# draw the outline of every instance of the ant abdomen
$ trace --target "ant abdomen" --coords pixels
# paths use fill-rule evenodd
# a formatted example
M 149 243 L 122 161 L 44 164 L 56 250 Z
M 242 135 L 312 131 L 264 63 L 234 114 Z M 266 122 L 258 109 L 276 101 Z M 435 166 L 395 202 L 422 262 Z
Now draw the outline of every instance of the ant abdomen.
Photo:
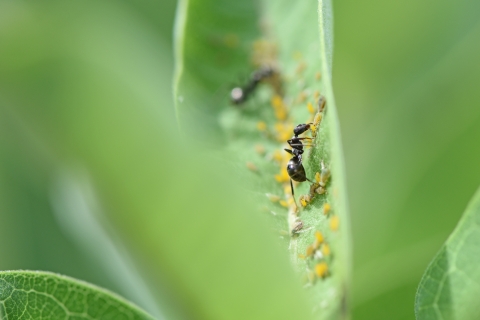
M 299 157 L 295 156 L 288 162 L 287 167 L 287 172 L 291 179 L 298 182 L 303 182 L 307 180 L 305 170 L 302 163 L 302 159 Z

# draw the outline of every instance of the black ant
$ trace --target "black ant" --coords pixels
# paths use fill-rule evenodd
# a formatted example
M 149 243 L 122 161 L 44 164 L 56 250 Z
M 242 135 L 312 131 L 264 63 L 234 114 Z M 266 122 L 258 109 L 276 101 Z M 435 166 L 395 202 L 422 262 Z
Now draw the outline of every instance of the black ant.
M 230 95 L 231 102 L 236 105 L 239 105 L 245 102 L 249 97 L 254 92 L 258 85 L 262 81 L 273 77 L 279 73 L 273 68 L 269 66 L 265 66 L 253 72 L 247 84 L 243 87 L 239 86 L 236 87 L 231 90 Z
M 311 123 L 306 124 L 300 124 L 295 127 L 293 131 L 295 136 L 286 141 L 292 149 L 283 149 L 289 153 L 293 156 L 290 160 L 287 165 L 287 172 L 290 177 L 290 182 L 292 194 L 294 198 L 294 189 L 292 180 L 299 182 L 303 182 L 307 180 L 312 183 L 314 182 L 310 180 L 306 176 L 305 170 L 302 163 L 302 155 L 304 152 L 304 146 L 312 146 L 310 145 L 304 145 L 301 140 L 311 140 L 312 138 L 307 137 L 299 138 L 298 136 L 303 133 L 310 129 Z

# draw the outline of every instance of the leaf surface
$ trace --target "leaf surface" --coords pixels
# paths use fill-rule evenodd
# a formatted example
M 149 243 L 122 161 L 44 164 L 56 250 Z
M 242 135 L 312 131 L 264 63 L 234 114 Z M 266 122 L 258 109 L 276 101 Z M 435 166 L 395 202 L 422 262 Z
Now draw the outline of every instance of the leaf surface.
M 105 290 L 75 279 L 47 272 L 13 271 L 0 272 L 0 319 L 16 319 L 20 320 L 27 319 L 35 320 L 52 319 L 78 319 L 93 320 L 120 319 L 129 320 L 154 319 L 132 304 L 120 297 Z
M 270 217 L 271 224 L 290 252 L 291 260 L 304 282 L 312 311 L 320 319 L 348 318 L 346 305 L 349 273 L 349 227 L 343 169 L 343 159 L 331 79 L 332 47 L 332 15 L 329 1 L 306 1 L 293 4 L 287 1 L 242 2 L 230 1 L 185 1 L 177 21 L 176 52 L 177 66 L 175 92 L 178 119 L 181 127 L 188 138 L 203 143 L 228 165 L 236 180 L 248 190 L 260 210 Z M 303 160 L 307 178 L 314 181 L 316 173 L 329 168 L 331 175 L 324 194 L 313 193 L 310 202 L 296 213 L 285 168 L 291 156 L 281 149 L 289 147 L 285 140 L 292 138 L 294 126 L 301 123 L 311 123 L 319 113 L 323 117 L 310 150 L 305 153 Z M 230 90 L 235 86 L 246 87 L 252 80 L 251 74 L 261 69 L 265 62 L 278 68 L 283 84 L 284 94 L 281 107 L 274 107 L 281 91 L 274 86 L 261 85 L 240 106 L 233 106 L 229 100 Z M 298 197 L 310 194 L 309 183 L 295 185 L 296 202 L 301 203 Z M 317 232 L 321 232 L 324 243 L 315 245 L 315 254 L 304 259 L 309 247 L 314 246 Z M 321 94 L 327 100 L 325 112 L 319 112 L 318 101 Z M 326 266 L 328 270 L 326 277 L 319 269 Z M 331 249 L 323 255 L 323 247 Z
M 415 303 L 415 311 L 417 320 L 432 319 L 460 319 L 464 320 L 480 318 L 480 310 L 478 306 L 478 298 L 480 294 L 480 255 L 478 254 L 480 246 L 480 190 L 478 190 L 472 199 L 457 226 L 425 272 L 419 285 Z

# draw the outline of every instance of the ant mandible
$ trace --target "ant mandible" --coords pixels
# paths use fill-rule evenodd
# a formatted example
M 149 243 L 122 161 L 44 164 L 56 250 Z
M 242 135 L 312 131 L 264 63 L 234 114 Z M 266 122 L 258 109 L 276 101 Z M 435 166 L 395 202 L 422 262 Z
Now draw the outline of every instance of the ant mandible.
M 302 155 L 304 151 L 304 146 L 312 146 L 310 145 L 304 145 L 301 140 L 312 140 L 312 138 L 306 137 L 299 138 L 298 136 L 303 133 L 310 129 L 312 123 L 300 124 L 295 127 L 293 131 L 295 136 L 290 139 L 286 141 L 292 149 L 283 149 L 289 153 L 293 156 L 290 160 L 287 165 L 287 172 L 290 178 L 290 182 L 292 194 L 294 198 L 294 189 L 292 180 L 299 182 L 303 182 L 307 180 L 312 183 L 314 182 L 310 180 L 306 176 L 305 170 L 302 163 Z

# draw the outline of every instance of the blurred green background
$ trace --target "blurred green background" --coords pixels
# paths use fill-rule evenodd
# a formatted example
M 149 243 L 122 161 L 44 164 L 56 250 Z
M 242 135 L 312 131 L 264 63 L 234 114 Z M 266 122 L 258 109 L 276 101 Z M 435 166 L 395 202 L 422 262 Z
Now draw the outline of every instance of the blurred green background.
M 87 281 L 117 292 L 155 314 L 159 312 L 145 294 L 146 290 L 132 274 L 132 265 L 124 266 L 123 253 L 105 235 L 92 216 L 101 212 L 91 212 L 81 195 L 71 201 L 85 219 L 69 221 L 65 216 L 68 210 L 62 202 L 52 207 L 60 183 L 68 185 L 68 175 L 62 176 L 63 164 L 73 164 L 74 169 L 84 170 L 91 149 L 95 149 L 95 143 L 107 138 L 112 128 L 105 127 L 104 132 L 96 130 L 103 121 L 114 126 L 122 121 L 119 117 L 126 114 L 132 105 L 138 108 L 138 115 L 146 114 L 163 130 L 173 129 L 175 121 L 171 90 L 171 78 L 173 73 L 172 34 L 176 2 L 144 0 L 136 1 L 77 1 L 66 3 L 62 1 L 18 1 L 0 0 L 0 270 L 26 269 L 52 271 Z M 115 146 L 130 143 L 119 136 L 112 142 Z M 108 156 L 99 154 L 98 157 L 108 160 Z M 109 112 L 119 110 L 118 115 Z
M 397 2 L 340 0 L 333 1 L 335 39 L 333 79 L 344 144 L 352 221 L 354 254 L 353 319 L 413 319 L 414 295 L 421 275 L 458 220 L 468 201 L 480 183 L 480 114 L 478 89 L 480 85 L 480 1 L 408 1 Z M 172 33 L 176 1 L 107 1 L 100 3 L 90 1 L 67 3 L 56 1 L 0 1 L 0 270 L 23 269 L 49 270 L 82 279 L 116 291 L 151 311 L 154 307 L 111 275 L 108 266 L 81 244 L 82 240 L 71 236 L 51 205 L 52 165 L 59 159 L 50 159 L 50 147 L 34 137 L 38 130 L 9 111 L 14 104 L 28 105 L 34 117 L 45 124 L 42 134 L 60 141 L 65 132 L 75 132 L 75 123 L 58 124 L 63 118 L 49 103 L 67 101 L 62 95 L 80 96 L 88 84 L 102 90 L 122 90 L 132 94 L 141 108 L 152 111 L 167 129 L 175 120 L 171 94 L 171 79 L 173 70 Z M 89 78 L 77 80 L 74 76 L 89 66 Z M 109 82 L 115 82 L 116 86 L 110 89 Z M 109 100 L 112 105 L 121 101 Z
M 354 319 L 414 319 L 413 306 L 416 288 L 424 269 L 452 230 L 480 182 L 479 160 L 480 156 L 480 98 L 478 89 L 480 84 L 480 66 L 477 61 L 480 54 L 480 1 L 412 1 L 408 0 L 399 2 L 365 1 L 334 1 L 335 29 L 334 84 L 342 129 L 346 161 L 354 244 Z

